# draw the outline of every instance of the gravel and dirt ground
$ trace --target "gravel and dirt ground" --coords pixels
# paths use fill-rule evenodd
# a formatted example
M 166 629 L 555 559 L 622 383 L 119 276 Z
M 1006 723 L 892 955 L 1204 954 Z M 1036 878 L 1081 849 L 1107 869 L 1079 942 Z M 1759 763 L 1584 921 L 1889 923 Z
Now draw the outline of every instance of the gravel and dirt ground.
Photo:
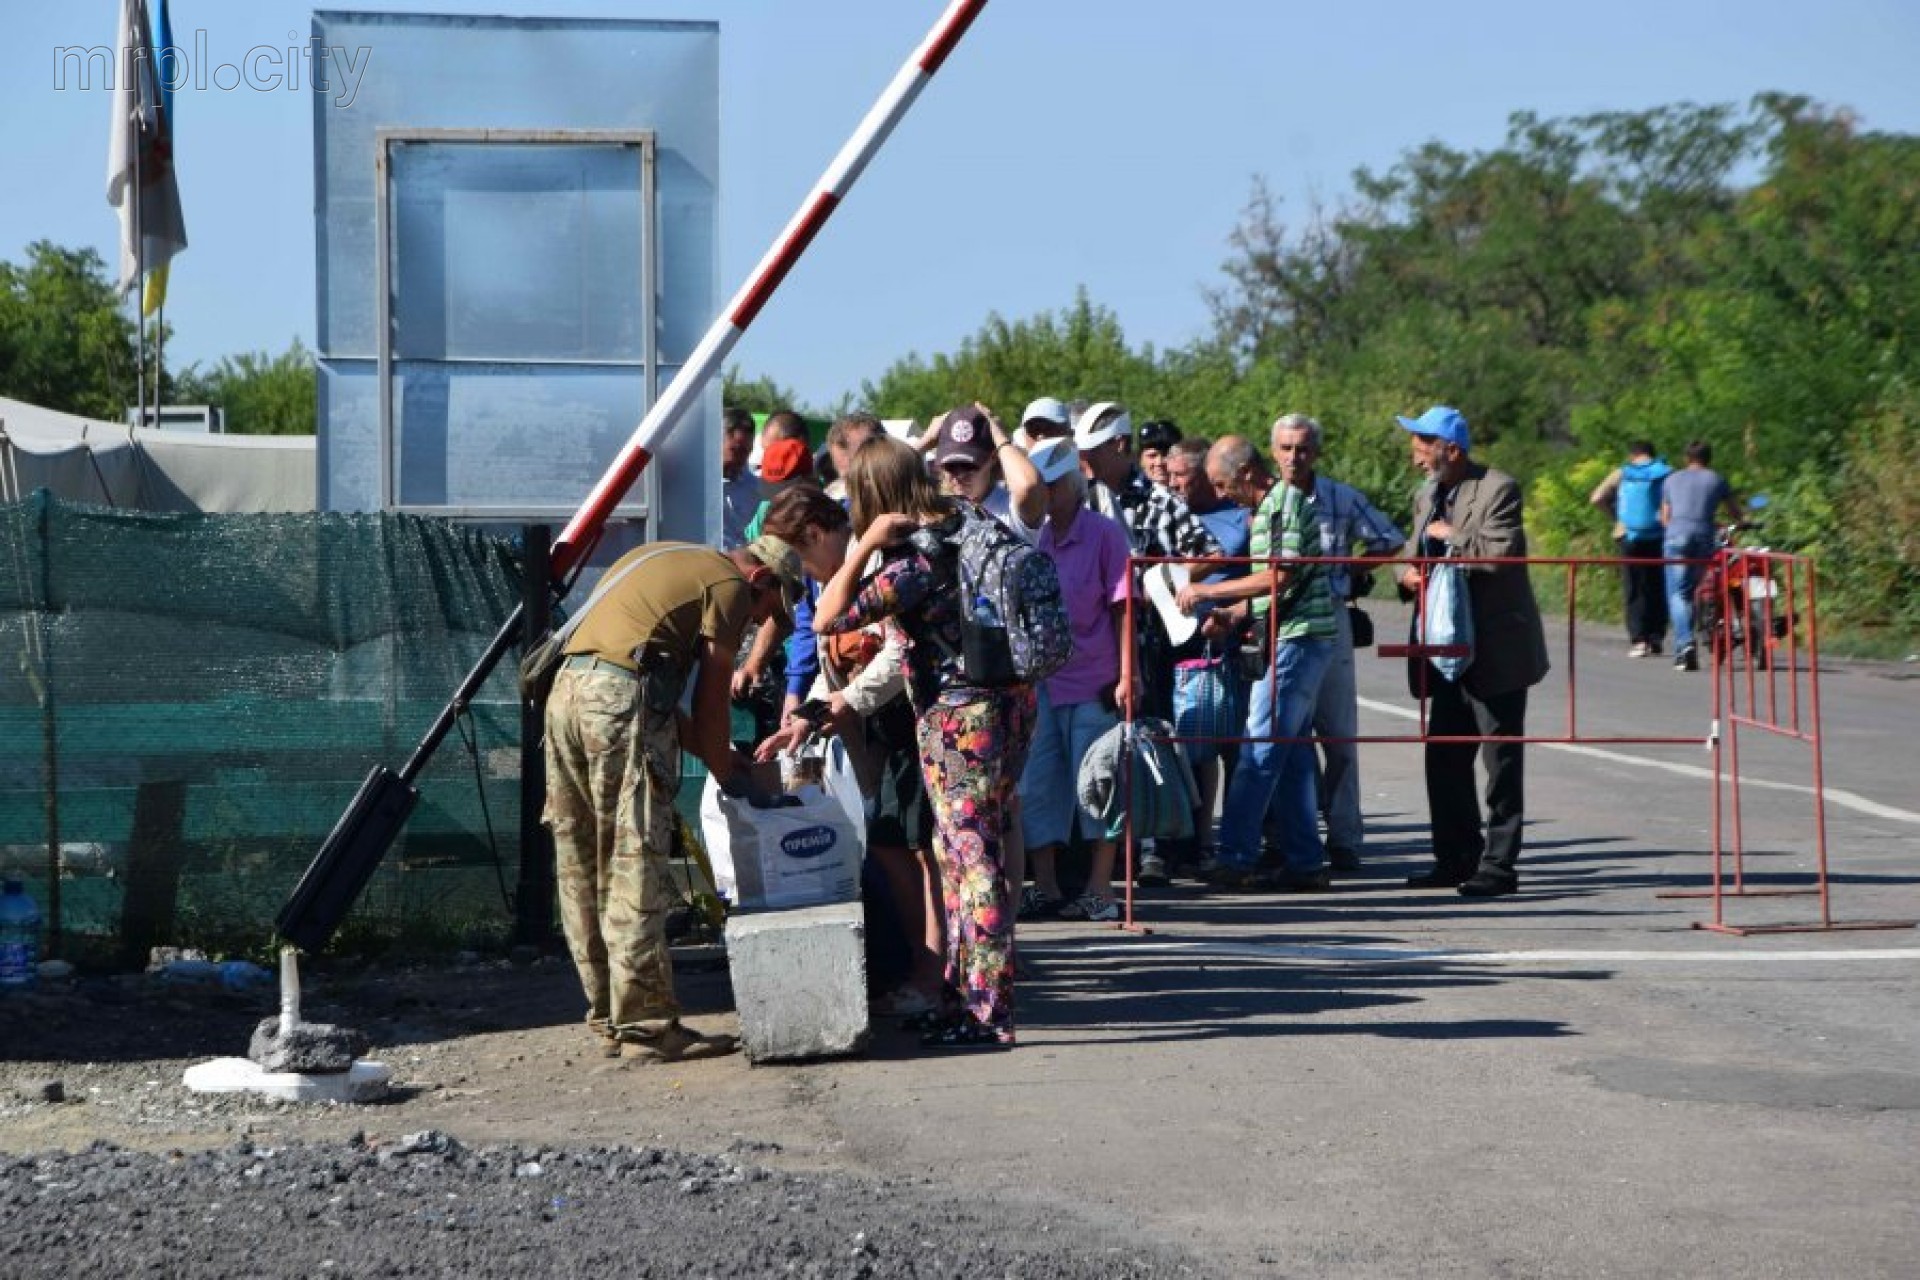
M 850 1177 L 825 1148 L 793 1151 L 759 1137 L 768 1104 L 805 1112 L 811 1070 L 753 1069 L 741 1057 L 675 1066 L 604 1060 L 572 1016 L 580 1000 L 570 966 L 549 958 L 528 964 L 485 961 L 308 976 L 305 1015 L 365 1029 L 396 1076 L 391 1100 L 376 1105 L 312 1107 L 240 1095 L 191 1095 L 179 1085 L 185 1067 L 211 1056 L 243 1056 L 250 1031 L 278 995 L 174 984 L 146 975 L 78 980 L 0 998 L 0 1150 L 0 1230 L 0 1274 L 221 1276 L 585 1274 L 604 1266 L 637 1276 L 1179 1276 L 1211 1273 L 1175 1250 L 1128 1237 L 1119 1222 L 1098 1222 L 1039 1201 L 960 1196 L 934 1177 Z M 682 985 L 696 1010 L 726 1003 L 725 975 L 698 955 L 683 963 Z M 690 1020 L 713 1030 L 732 1025 L 731 1015 L 708 1013 Z

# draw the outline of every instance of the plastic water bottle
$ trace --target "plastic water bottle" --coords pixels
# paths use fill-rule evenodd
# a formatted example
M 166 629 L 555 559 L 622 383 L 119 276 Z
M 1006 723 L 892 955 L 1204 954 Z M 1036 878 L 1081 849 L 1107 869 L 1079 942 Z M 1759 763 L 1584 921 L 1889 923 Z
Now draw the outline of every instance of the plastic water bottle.
M 0 891 L 0 987 L 24 987 L 32 984 L 36 976 L 39 957 L 42 919 L 37 905 L 19 880 L 7 879 Z
M 978 595 L 974 604 L 973 619 L 976 625 L 985 628 L 1002 629 L 1004 625 L 992 600 L 984 593 Z

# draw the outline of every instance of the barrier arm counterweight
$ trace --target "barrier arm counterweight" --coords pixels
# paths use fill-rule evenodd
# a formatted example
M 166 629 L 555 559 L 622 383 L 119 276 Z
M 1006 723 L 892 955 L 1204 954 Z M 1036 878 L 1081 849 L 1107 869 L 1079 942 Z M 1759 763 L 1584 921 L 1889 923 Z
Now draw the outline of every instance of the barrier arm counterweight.
M 568 583 L 596 544 L 612 511 L 643 472 L 656 449 L 710 381 L 747 327 L 752 323 L 988 1 L 953 0 L 927 36 L 893 78 L 743 286 L 717 318 L 554 543 L 549 560 L 555 584 Z M 323 946 L 364 887 L 418 800 L 414 781 L 498 663 L 519 641 L 525 609 L 516 607 L 398 773 L 377 764 L 327 838 L 275 921 L 285 940 L 310 951 Z

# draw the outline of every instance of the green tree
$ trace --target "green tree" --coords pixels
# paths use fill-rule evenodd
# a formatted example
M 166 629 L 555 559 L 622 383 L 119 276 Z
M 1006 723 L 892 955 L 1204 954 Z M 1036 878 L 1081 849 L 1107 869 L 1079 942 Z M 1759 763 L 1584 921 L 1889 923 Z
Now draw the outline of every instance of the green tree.
M 317 372 L 314 356 L 296 336 L 290 348 L 276 357 L 264 351 L 223 357 L 208 372 L 191 365 L 179 375 L 173 398 L 182 403 L 209 404 L 222 408 L 228 433 L 262 435 L 314 435 L 317 417 Z
M 726 368 L 723 373 L 723 402 L 728 407 L 738 407 L 757 414 L 767 414 L 783 410 L 793 410 L 811 419 L 820 415 L 809 413 L 799 406 L 796 394 L 789 389 L 781 387 L 773 378 L 766 376 L 748 378 L 737 365 Z
M 1289 370 L 1312 368 L 1319 382 L 1380 381 L 1467 407 L 1487 442 L 1499 442 L 1507 460 L 1534 460 L 1570 441 L 1593 337 L 1592 311 L 1605 303 L 1638 300 L 1656 286 L 1690 278 L 1686 256 L 1671 247 L 1729 206 L 1728 175 L 1754 150 L 1759 127 L 1724 108 L 1677 107 L 1546 121 L 1526 112 L 1513 115 L 1504 146 L 1471 154 L 1434 141 L 1414 149 L 1384 172 L 1358 171 L 1355 200 L 1332 213 L 1316 208 L 1297 234 L 1280 221 L 1274 196 L 1259 182 L 1232 239 L 1225 286 L 1213 296 L 1217 341 L 1244 362 L 1276 361 Z
M 884 417 L 911 417 L 925 421 L 955 405 L 978 400 L 1010 420 L 1037 396 L 1051 395 L 1066 399 L 1114 399 L 1134 404 L 1157 379 L 1151 353 L 1129 349 L 1117 318 L 1111 311 L 1093 304 L 1082 289 L 1068 309 L 1013 322 L 990 312 L 977 333 L 963 340 L 957 352 L 924 358 L 914 353 L 895 363 L 877 380 L 863 385 L 862 401 Z
M 924 417 L 975 397 L 1010 415 L 1034 395 L 1123 399 L 1140 416 L 1171 416 L 1192 433 L 1261 435 L 1278 412 L 1308 411 L 1328 428 L 1327 469 L 1404 519 L 1415 482 L 1394 416 L 1449 401 L 1474 421 L 1477 454 L 1522 477 L 1541 553 L 1604 553 L 1607 531 L 1584 497 L 1632 438 L 1650 437 L 1671 455 L 1689 438 L 1707 439 L 1738 489 L 1773 491 L 1770 538 L 1823 557 L 1828 619 L 1856 628 L 1920 629 L 1911 493 L 1920 493 L 1920 352 L 1920 138 L 1864 132 L 1850 116 L 1788 95 L 1764 95 L 1746 106 L 1688 104 L 1551 121 L 1518 112 L 1501 146 L 1473 153 L 1431 141 L 1383 171 L 1357 173 L 1353 199 L 1286 223 L 1278 196 L 1256 181 L 1211 300 L 1215 324 L 1208 338 L 1172 352 L 1128 345 L 1117 317 L 1080 293 L 1069 308 L 1019 321 L 992 315 L 952 353 L 906 356 L 865 387 L 867 402 L 886 415 Z M 1582 607 L 1615 598 L 1602 572 L 1582 581 Z M 1562 596 L 1564 573 L 1542 584 Z
M 123 309 L 101 258 L 93 249 L 65 249 L 46 241 L 30 244 L 24 266 L 0 261 L 0 393 L 52 409 L 117 422 L 136 397 L 135 328 Z

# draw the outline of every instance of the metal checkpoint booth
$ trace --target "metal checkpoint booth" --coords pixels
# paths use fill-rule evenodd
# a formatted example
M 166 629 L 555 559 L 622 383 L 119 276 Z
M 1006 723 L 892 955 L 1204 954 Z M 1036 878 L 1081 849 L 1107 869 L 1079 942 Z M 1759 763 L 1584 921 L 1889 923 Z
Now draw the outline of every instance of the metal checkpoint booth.
M 319 371 L 319 506 L 328 511 L 402 511 L 508 525 L 566 519 L 694 348 L 718 306 L 718 24 L 707 22 L 548 19 L 321 11 L 313 19 L 314 44 L 365 62 L 358 91 L 346 106 L 324 80 L 314 86 Z M 605 558 L 647 537 L 706 539 L 720 528 L 716 385 L 659 451 L 669 487 L 650 475 L 617 512 L 633 528 L 602 545 Z

